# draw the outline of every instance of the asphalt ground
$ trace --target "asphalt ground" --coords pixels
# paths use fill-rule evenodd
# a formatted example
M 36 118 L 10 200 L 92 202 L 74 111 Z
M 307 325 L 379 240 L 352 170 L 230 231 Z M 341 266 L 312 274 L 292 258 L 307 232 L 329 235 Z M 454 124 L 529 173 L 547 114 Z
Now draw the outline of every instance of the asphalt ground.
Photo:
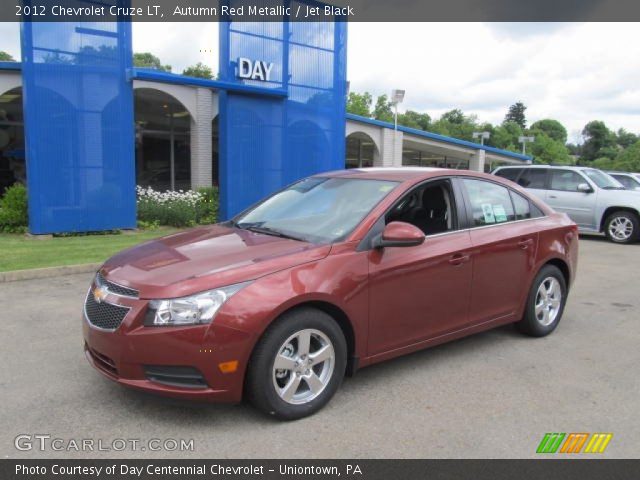
M 83 356 L 80 312 L 91 274 L 0 284 L 1 365 L 0 458 L 176 458 L 535 458 L 535 450 L 546 432 L 611 432 L 614 436 L 602 458 L 637 458 L 640 451 L 640 317 L 640 244 L 628 246 L 612 244 L 598 237 L 582 237 L 578 276 L 560 325 L 552 335 L 541 339 L 524 338 L 511 325 L 364 369 L 346 381 L 328 406 L 315 416 L 286 424 L 263 416 L 247 405 L 198 404 L 168 400 L 122 388 L 94 371 Z M 63 451 L 39 451 L 37 440 L 30 451 L 16 450 L 14 440 L 20 434 L 42 434 L 61 439 Z M 150 451 L 148 439 L 193 440 L 193 451 Z M 80 443 L 84 438 L 102 442 L 101 448 L 120 448 L 117 438 L 128 441 L 125 451 L 75 451 L 72 440 Z M 130 448 L 130 439 L 139 440 L 145 451 Z

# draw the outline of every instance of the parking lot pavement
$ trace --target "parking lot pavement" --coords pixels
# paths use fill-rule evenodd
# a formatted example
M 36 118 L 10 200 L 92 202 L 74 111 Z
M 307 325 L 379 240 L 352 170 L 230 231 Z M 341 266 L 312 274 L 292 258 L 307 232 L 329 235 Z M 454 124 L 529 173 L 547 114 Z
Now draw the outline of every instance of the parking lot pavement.
M 314 417 L 284 424 L 260 415 L 246 405 L 204 405 L 170 401 L 124 389 L 99 375 L 87 364 L 82 349 L 80 310 L 91 275 L 84 275 L 0 284 L 1 363 L 0 456 L 5 457 L 94 457 L 277 458 L 389 458 L 532 457 L 545 432 L 612 432 L 614 436 L 603 457 L 637 457 L 640 445 L 640 321 L 637 310 L 640 305 L 640 245 L 620 246 L 593 237 L 582 239 L 579 271 L 562 322 L 551 336 L 540 339 L 526 338 L 509 326 L 361 370 L 354 378 L 347 379 L 331 403 Z M 109 451 L 80 453 L 73 451 L 16 451 L 13 441 L 18 434 L 45 434 L 68 440 L 93 439 L 110 448 L 114 439 L 194 439 L 192 452 Z

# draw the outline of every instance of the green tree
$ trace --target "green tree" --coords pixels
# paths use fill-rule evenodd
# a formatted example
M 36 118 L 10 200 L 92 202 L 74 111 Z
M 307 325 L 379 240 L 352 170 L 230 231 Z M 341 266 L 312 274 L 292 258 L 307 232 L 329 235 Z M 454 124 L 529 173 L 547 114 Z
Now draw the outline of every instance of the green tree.
M 612 159 L 607 157 L 601 157 L 590 163 L 592 167 L 604 170 L 618 170 L 615 166 L 615 160 Z
M 523 103 L 519 101 L 509 107 L 509 109 L 505 117 L 504 122 L 514 122 L 519 125 L 522 129 L 526 129 L 526 119 L 525 112 L 527 108 Z
M 369 92 L 365 92 L 361 94 L 354 92 L 350 92 L 348 97 L 347 104 L 347 112 L 352 114 L 359 115 L 365 117 L 371 117 L 371 113 L 372 97 Z
M 530 133 L 534 135 L 542 132 L 555 141 L 566 144 L 567 140 L 567 130 L 559 121 L 551 119 L 543 119 L 532 124 L 530 128 Z
M 15 60 L 13 56 L 6 52 L 0 50 L 0 61 L 13 62 L 15 62 Z
M 373 113 L 373 117 L 377 120 L 388 122 L 394 122 L 394 117 L 392 109 L 392 105 L 385 93 L 377 98 Z
M 528 151 L 534 158 L 535 163 L 550 164 L 560 164 L 565 165 L 574 164 L 573 159 L 564 143 L 556 140 L 552 138 L 542 131 L 539 130 L 534 133 L 535 139 L 533 143 L 528 147 Z
M 639 137 L 635 134 L 629 132 L 623 128 L 620 128 L 616 133 L 616 143 L 624 149 L 628 148 L 639 140 Z
M 617 156 L 616 141 L 615 134 L 608 129 L 603 121 L 594 120 L 585 125 L 582 134 L 584 138 L 584 142 L 581 148 L 581 162 L 591 162 L 600 157 L 605 157 L 613 159 Z
M 211 68 L 201 62 L 199 62 L 196 64 L 188 67 L 183 70 L 182 74 L 186 76 L 200 78 L 209 79 L 213 79 L 213 73 Z
M 454 109 L 443 114 L 432 126 L 432 131 L 444 135 L 460 139 L 471 141 L 473 140 L 473 132 L 478 130 L 479 128 L 476 116 L 472 115 L 466 116 L 460 109 Z
M 520 151 L 520 145 L 518 141 L 518 138 L 523 135 L 523 130 L 520 125 L 512 121 L 508 121 L 495 128 L 492 135 L 486 143 L 494 147 L 517 152 Z
M 431 127 L 431 118 L 428 114 L 416 112 L 408 109 L 405 113 L 398 115 L 398 123 L 407 127 L 421 130 L 428 131 Z
M 171 72 L 172 68 L 170 65 L 163 65 L 160 59 L 156 56 L 149 52 L 145 52 L 141 53 L 134 53 L 133 60 L 134 66 L 144 68 L 150 68 L 166 72 Z
M 611 169 L 632 172 L 640 172 L 640 141 L 638 141 L 618 154 L 614 161 Z

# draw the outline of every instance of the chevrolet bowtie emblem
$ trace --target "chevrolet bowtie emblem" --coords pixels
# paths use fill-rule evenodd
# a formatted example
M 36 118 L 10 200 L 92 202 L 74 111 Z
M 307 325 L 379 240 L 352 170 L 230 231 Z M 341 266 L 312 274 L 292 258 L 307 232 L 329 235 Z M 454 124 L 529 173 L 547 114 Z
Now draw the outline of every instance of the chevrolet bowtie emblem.
M 92 292 L 94 299 L 97 303 L 101 303 L 106 298 L 108 294 L 108 290 L 105 288 L 100 286 L 96 286 L 93 290 Z

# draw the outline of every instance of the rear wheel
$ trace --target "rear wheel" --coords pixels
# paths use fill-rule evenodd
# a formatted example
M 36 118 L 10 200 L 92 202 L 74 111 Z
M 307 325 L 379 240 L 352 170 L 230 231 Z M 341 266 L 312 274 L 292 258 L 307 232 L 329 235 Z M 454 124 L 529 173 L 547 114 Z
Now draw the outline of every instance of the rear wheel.
M 247 375 L 246 390 L 250 401 L 260 410 L 281 419 L 291 420 L 300 418 L 313 414 L 323 407 L 334 395 L 344 377 L 347 353 L 346 344 L 342 330 L 332 317 L 321 311 L 309 307 L 288 313 L 276 321 L 265 333 L 254 350 Z
M 638 239 L 639 233 L 639 221 L 637 215 L 627 211 L 617 211 L 607 217 L 605 224 L 605 233 L 608 239 L 616 243 L 620 243 L 625 244 L 634 242 Z
M 539 337 L 550 334 L 557 326 L 562 316 L 567 296 L 566 281 L 561 271 L 555 265 L 545 265 L 535 277 L 530 290 L 524 315 L 522 320 L 516 324 L 520 331 L 528 335 Z

